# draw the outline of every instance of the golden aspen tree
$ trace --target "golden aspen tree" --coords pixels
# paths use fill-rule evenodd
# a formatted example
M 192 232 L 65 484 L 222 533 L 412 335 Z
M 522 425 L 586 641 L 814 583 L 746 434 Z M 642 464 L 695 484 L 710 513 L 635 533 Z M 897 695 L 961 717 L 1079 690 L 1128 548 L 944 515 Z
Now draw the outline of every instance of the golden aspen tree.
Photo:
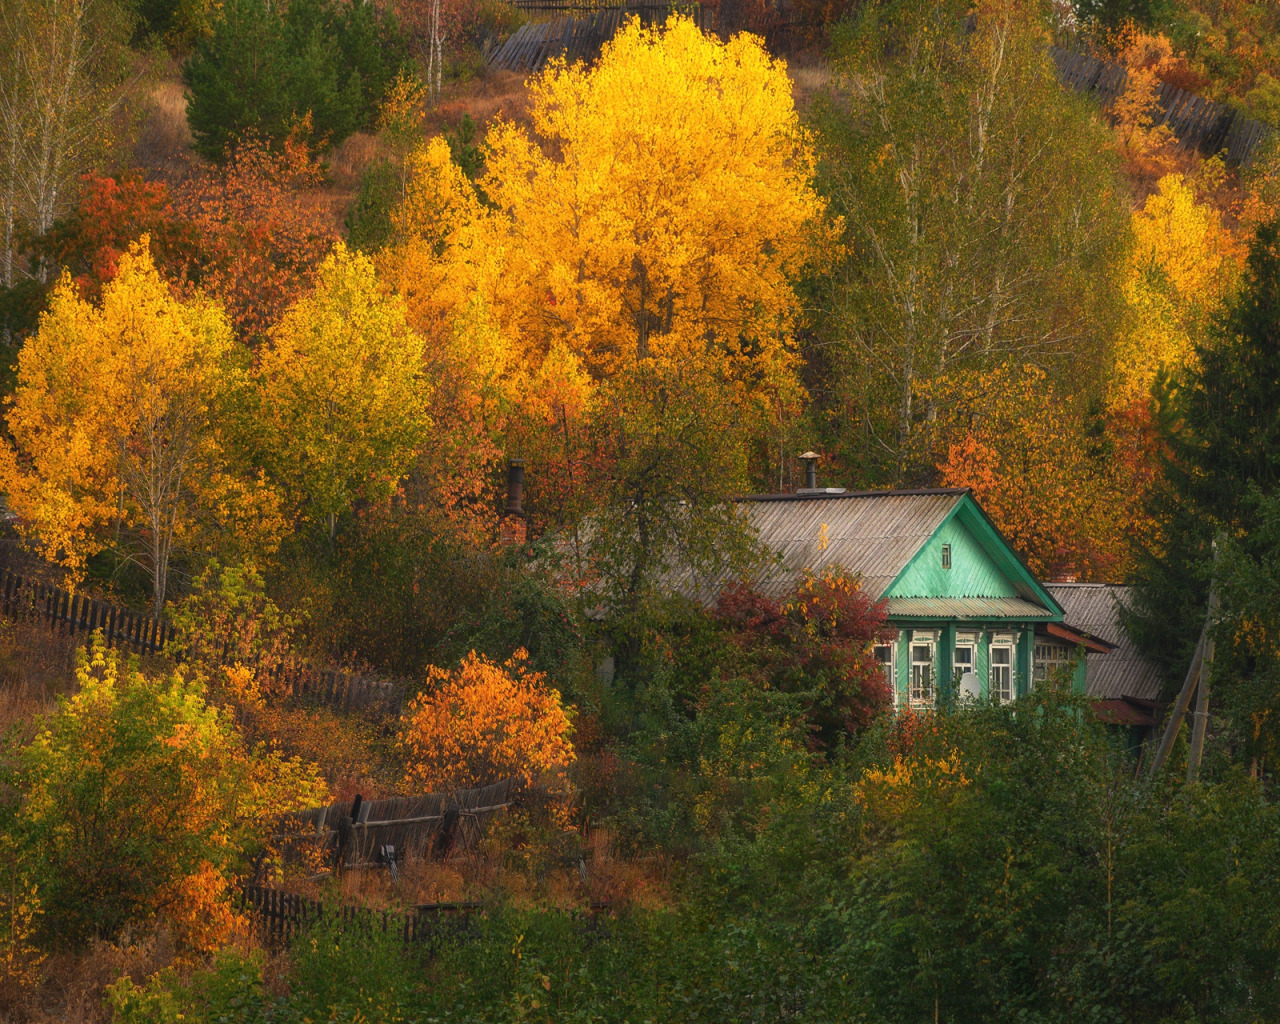
M 11 440 L 0 446 L 0 484 L 25 536 L 48 558 L 78 574 L 88 558 L 120 538 L 125 526 L 141 529 L 141 549 L 122 551 L 150 574 L 156 615 L 163 609 L 171 554 L 176 540 L 193 525 L 200 503 L 198 492 L 219 474 L 220 451 L 214 419 L 219 398 L 236 376 L 229 362 L 232 343 L 230 326 L 220 309 L 201 298 L 180 302 L 155 270 L 145 239 L 130 247 L 97 304 L 83 301 L 67 276 L 56 288 L 36 334 L 26 342 L 18 357 L 18 383 L 7 417 Z
M 412 462 L 430 427 L 427 405 L 431 390 L 423 372 L 424 338 L 408 325 L 403 299 L 382 294 L 371 260 L 339 244 L 320 266 L 315 290 L 292 306 L 270 334 L 270 343 L 261 353 L 257 372 L 261 406 L 254 425 L 259 455 L 271 478 L 281 489 L 290 510 L 303 521 L 322 524 L 333 537 L 338 516 L 348 511 L 358 498 L 376 499 L 389 497 Z
M 1241 271 L 1239 250 L 1212 207 L 1198 201 L 1190 183 L 1176 173 L 1161 178 L 1155 191 L 1131 217 L 1132 245 L 1124 271 L 1123 288 L 1131 315 L 1130 328 L 1117 339 L 1111 403 L 1121 408 L 1144 400 L 1159 369 L 1182 370 L 1193 357 L 1194 343 L 1238 280 Z
M 481 208 L 470 185 L 448 161 L 443 141 L 435 141 L 419 159 L 398 223 L 404 272 L 392 277 L 406 281 L 436 259 L 439 290 L 447 303 L 477 290 L 490 302 L 507 335 L 534 368 L 556 341 L 578 355 L 598 378 L 650 358 L 729 364 L 737 377 L 790 374 L 790 333 L 798 306 L 791 282 L 806 260 L 824 204 L 810 185 L 815 163 L 809 138 L 798 120 L 784 63 L 771 58 L 755 38 L 742 35 L 725 44 L 704 35 L 690 18 L 672 17 L 663 28 L 644 28 L 634 19 L 612 40 L 594 66 L 553 62 L 531 85 L 533 132 L 505 120 L 491 126 L 484 147 L 486 171 L 479 184 L 491 207 Z
M 635 594 L 676 558 L 700 560 L 731 545 L 716 543 L 741 527 L 724 498 L 748 486 L 747 453 L 756 438 L 771 431 L 770 410 L 793 406 L 801 394 L 792 334 L 800 305 L 792 285 L 823 236 L 824 204 L 812 186 L 814 151 L 793 104 L 786 68 L 749 35 L 722 42 L 703 34 L 690 18 L 674 16 L 662 27 L 624 26 L 593 66 L 554 62 L 531 84 L 531 129 L 503 120 L 490 126 L 484 146 L 485 174 L 472 186 L 437 139 L 413 158 L 406 199 L 394 218 L 396 241 L 380 259 L 388 280 L 404 295 L 415 324 L 426 331 L 480 301 L 508 349 L 503 381 L 513 399 L 521 442 L 538 459 L 533 480 L 559 471 L 567 478 L 549 489 L 561 510 L 582 510 L 569 487 L 592 494 L 601 571 L 614 579 L 619 593 Z M 551 382 L 581 381 L 585 387 L 546 406 Z M 586 423 L 570 424 L 569 408 L 591 410 Z M 573 452 L 591 450 L 593 465 L 583 465 Z M 538 407 L 523 416 L 522 397 Z

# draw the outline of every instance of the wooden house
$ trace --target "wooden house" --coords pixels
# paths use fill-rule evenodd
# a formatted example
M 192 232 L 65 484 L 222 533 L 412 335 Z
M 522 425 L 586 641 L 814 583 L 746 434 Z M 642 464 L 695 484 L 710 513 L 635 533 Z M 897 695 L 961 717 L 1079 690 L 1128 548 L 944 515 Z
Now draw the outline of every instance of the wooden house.
M 1076 653 L 1104 656 L 1116 646 L 1073 623 L 1051 589 L 1038 581 L 998 531 L 967 489 L 939 489 L 854 492 L 811 486 L 794 494 L 750 496 L 739 500 L 763 547 L 777 556 L 754 582 L 761 592 L 781 599 L 793 592 L 803 573 L 835 569 L 860 577 L 864 593 L 884 601 L 897 639 L 875 649 L 899 706 L 929 707 L 946 693 L 1010 701 L 1055 670 L 1069 669 L 1077 691 L 1085 693 L 1090 662 Z

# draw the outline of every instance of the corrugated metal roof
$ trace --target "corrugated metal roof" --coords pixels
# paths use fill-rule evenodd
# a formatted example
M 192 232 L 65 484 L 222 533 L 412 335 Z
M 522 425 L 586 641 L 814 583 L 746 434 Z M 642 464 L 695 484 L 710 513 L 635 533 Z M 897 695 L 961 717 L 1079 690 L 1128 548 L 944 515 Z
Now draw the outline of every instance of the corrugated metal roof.
M 1119 610 L 1121 605 L 1127 606 L 1132 589 L 1126 586 L 1111 584 L 1051 583 L 1044 586 L 1064 609 L 1066 623 L 1117 645 L 1115 650 L 1105 654 L 1088 654 L 1086 666 L 1086 691 L 1089 696 L 1110 699 L 1129 697 L 1145 700 L 1160 700 L 1165 685 L 1155 665 L 1140 654 L 1121 626 Z
M 907 617 L 962 619 L 1010 618 L 1023 620 L 1039 618 L 1050 619 L 1053 614 L 1051 610 L 1022 598 L 985 598 L 914 597 L 910 598 L 890 598 L 887 602 L 889 614 Z
M 839 568 L 862 576 L 864 593 L 878 599 L 962 499 L 964 490 L 903 492 L 859 492 L 829 496 L 783 496 L 746 499 L 742 504 L 764 548 L 778 553 L 779 560 L 760 575 L 756 584 L 763 593 L 779 598 L 790 592 L 806 568 L 818 573 L 828 568 Z

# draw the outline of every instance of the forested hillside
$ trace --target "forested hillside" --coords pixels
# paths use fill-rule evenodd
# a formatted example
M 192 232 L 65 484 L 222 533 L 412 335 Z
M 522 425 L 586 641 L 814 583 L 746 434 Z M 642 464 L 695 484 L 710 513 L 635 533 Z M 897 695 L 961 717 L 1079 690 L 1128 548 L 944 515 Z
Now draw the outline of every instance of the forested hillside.
M 667 8 L 471 0 L 0 0 L 0 388 L 0 1021 L 476 1021 L 1261 1022 L 1280 1018 L 1280 803 L 1280 17 L 1271 4 L 1105 0 L 730 0 Z M 613 10 L 620 28 L 602 47 L 563 21 L 583 60 L 540 54 L 528 78 L 488 63 L 522 26 Z M 1160 99 L 1176 87 L 1222 121 L 1257 119 L 1243 160 L 1184 130 Z M 1117 584 L 1113 634 L 1068 618 L 1048 585 Z M 1085 685 L 1086 673 L 1121 647 L 1156 680 L 1147 697 Z M 1112 93 L 1063 80 L 1064 54 L 1105 61 Z M 891 490 L 904 504 L 837 522 L 835 506 Z M 825 557 L 856 542 L 876 548 L 856 569 Z M 938 542 L 937 593 L 918 587 Z

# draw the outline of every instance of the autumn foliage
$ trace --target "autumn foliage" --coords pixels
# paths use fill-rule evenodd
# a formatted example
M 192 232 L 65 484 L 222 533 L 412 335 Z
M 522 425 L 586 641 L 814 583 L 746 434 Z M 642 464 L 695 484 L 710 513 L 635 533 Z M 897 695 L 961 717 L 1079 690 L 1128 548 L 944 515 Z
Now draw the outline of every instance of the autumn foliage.
M 897 634 L 887 626 L 885 606 L 863 594 L 859 580 L 829 570 L 820 575 L 806 574 L 786 601 L 778 602 L 741 583 L 730 586 L 719 597 L 715 612 L 720 623 L 731 631 L 732 640 L 750 657 L 752 674 L 770 686 L 793 692 L 805 692 L 805 712 L 810 744 L 816 748 L 830 748 L 867 727 L 894 699 L 873 653 L 874 644 Z
M 44 915 L 39 922 L 46 942 L 77 947 L 95 936 L 111 938 L 128 925 L 148 925 L 161 916 L 169 922 L 181 947 L 209 951 L 226 940 L 234 922 L 230 887 L 267 848 L 266 840 L 276 819 L 291 810 L 317 804 L 326 797 L 326 787 L 307 766 L 266 751 L 246 748 L 226 714 L 205 702 L 203 683 L 178 671 L 166 678 L 149 678 L 101 646 L 81 657 L 76 673 L 79 689 L 45 719 L 33 741 L 18 752 L 17 781 L 23 796 L 15 818 L 21 864 L 37 884 Z
M 571 718 L 557 691 L 547 686 L 543 674 L 526 670 L 524 650 L 500 665 L 472 651 L 456 670 L 430 669 L 427 689 L 410 703 L 400 723 L 399 740 L 407 759 L 409 780 L 428 791 L 481 786 L 510 777 L 529 785 L 542 776 L 561 773 L 575 760 Z

